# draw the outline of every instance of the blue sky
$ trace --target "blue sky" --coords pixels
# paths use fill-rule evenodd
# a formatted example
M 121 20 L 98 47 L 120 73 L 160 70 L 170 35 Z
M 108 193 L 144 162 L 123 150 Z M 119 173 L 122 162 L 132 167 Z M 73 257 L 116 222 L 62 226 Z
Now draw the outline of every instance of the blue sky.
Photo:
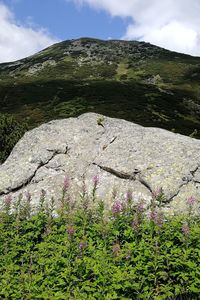
M 110 15 L 104 11 L 94 10 L 87 6 L 79 7 L 71 1 L 57 0 L 22 0 L 16 1 L 9 0 L 5 1 L 15 14 L 16 19 L 20 21 L 25 25 L 31 21 L 33 22 L 33 25 L 48 29 L 49 33 L 58 39 L 62 40 L 83 37 L 81 36 L 98 37 L 103 39 L 107 39 L 111 37 L 115 39 L 120 39 L 123 35 L 126 29 L 128 22 L 128 18 L 123 20 L 119 17 L 110 17 Z
M 104 39 L 115 39 L 142 40 L 175 51 L 200 56 L 200 20 L 199 16 L 200 8 L 200 0 L 123 0 L 0 0 L 0 62 L 13 61 L 32 54 L 56 42 L 68 39 L 72 39 L 82 37 L 94 37 Z

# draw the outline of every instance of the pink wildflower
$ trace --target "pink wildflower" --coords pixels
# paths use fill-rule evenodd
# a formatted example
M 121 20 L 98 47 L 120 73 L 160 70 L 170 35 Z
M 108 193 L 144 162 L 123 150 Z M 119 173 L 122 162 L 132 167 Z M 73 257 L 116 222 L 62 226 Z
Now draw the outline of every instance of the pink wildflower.
M 86 249 L 87 245 L 87 242 L 83 240 L 79 243 L 79 248 L 81 251 L 81 252 Z
M 162 188 L 160 188 L 154 191 L 152 191 L 152 198 L 155 199 L 159 197 L 162 193 L 163 192 Z
M 113 205 L 111 210 L 112 210 L 113 215 L 117 215 L 118 214 L 123 210 L 123 206 L 121 202 L 118 200 L 116 200 Z
M 150 214 L 150 220 L 154 222 L 156 222 L 157 218 L 157 211 L 155 209 L 151 211 Z
M 196 198 L 195 198 L 192 196 L 190 196 L 186 201 L 189 206 L 191 206 L 196 202 Z
M 26 191 L 25 194 L 27 202 L 30 202 L 31 200 L 31 195 L 29 191 Z M 43 189 L 43 191 L 44 191 L 44 190 Z
M 161 226 L 163 225 L 164 221 L 164 217 L 162 212 L 155 209 L 154 209 L 150 212 L 150 216 L 149 216 L 151 221 L 155 223 L 154 224 Z
M 99 176 L 98 175 L 94 175 L 92 179 L 95 189 L 99 183 Z
M 70 180 L 68 176 L 66 175 L 64 179 L 63 186 L 63 193 L 66 193 L 69 188 L 70 184 Z
M 5 202 L 6 207 L 10 207 L 12 200 L 12 196 L 11 195 L 7 195 L 4 199 L 4 204 Z
M 126 192 L 125 197 L 126 201 L 128 201 L 128 202 L 132 200 L 132 192 L 130 190 Z
M 81 189 L 83 195 L 87 194 L 87 187 L 85 182 L 83 182 Z
M 84 210 L 87 210 L 89 204 L 88 195 L 87 187 L 85 181 L 86 180 L 84 180 L 81 187 L 80 197 L 81 197 Z
M 75 229 L 72 224 L 69 224 L 66 230 L 67 233 L 70 239 L 72 239 L 75 233 Z
M 143 213 L 145 209 L 144 207 L 144 203 L 145 202 L 141 201 L 139 203 L 138 201 L 136 208 L 139 213 Z
M 182 229 L 181 229 L 183 234 L 186 236 L 188 236 L 190 231 L 190 229 L 187 223 L 185 223 L 184 225 L 183 223 Z

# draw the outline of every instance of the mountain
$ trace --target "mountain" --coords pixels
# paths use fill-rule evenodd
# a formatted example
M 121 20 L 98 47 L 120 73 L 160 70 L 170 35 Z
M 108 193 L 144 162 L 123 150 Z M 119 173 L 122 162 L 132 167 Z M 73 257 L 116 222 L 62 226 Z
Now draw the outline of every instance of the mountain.
M 169 51 L 152 45 L 148 43 L 133 41 L 105 41 L 87 38 L 65 41 L 54 45 L 32 56 L 15 62 L 0 64 L 0 113 L 10 113 L 20 122 L 26 122 L 30 128 L 50 120 L 79 115 L 86 112 L 95 112 L 112 117 L 121 118 L 146 126 L 160 127 L 187 135 L 192 135 L 200 139 L 200 58 Z

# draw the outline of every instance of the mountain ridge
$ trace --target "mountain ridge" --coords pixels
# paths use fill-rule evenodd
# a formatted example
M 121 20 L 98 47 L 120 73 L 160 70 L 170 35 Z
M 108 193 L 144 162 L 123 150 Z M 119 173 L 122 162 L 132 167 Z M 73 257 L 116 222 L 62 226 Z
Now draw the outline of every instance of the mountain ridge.
M 13 62 L 0 64 L 0 113 L 13 114 L 19 122 L 26 121 L 30 129 L 42 123 L 55 119 L 64 118 L 81 114 L 89 111 L 98 113 L 112 117 L 121 118 L 146 126 L 160 127 L 187 135 L 195 133 L 196 137 L 200 137 L 200 90 L 199 86 L 200 74 L 200 58 L 167 50 L 144 42 L 113 40 L 106 41 L 88 38 L 83 38 L 75 40 L 69 40 L 57 43 L 27 58 Z

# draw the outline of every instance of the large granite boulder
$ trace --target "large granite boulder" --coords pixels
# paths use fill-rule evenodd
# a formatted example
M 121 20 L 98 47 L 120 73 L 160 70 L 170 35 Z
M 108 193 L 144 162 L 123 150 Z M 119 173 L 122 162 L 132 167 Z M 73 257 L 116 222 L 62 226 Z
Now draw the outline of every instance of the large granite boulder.
M 200 141 L 192 138 L 172 133 L 162 129 L 154 128 L 147 128 L 122 120 L 105 117 L 92 113 L 87 113 L 75 118 L 52 121 L 28 132 L 24 136 L 16 145 L 6 162 L 0 166 L 0 200 L 10 194 L 15 199 L 22 193 L 29 191 L 32 196 L 33 202 L 37 203 L 42 189 L 46 191 L 46 198 L 50 199 L 52 195 L 56 198 L 60 197 L 65 176 L 69 176 L 71 183 L 71 193 L 78 199 L 84 180 L 89 191 L 93 188 L 92 177 L 98 174 L 100 181 L 97 191 L 98 197 L 105 199 L 107 206 L 111 205 L 113 189 L 120 199 L 128 190 L 132 190 L 136 202 L 140 197 L 149 203 L 153 191 L 162 188 L 166 196 L 166 207 L 171 210 L 184 210 L 185 199 L 190 196 L 200 197 Z

